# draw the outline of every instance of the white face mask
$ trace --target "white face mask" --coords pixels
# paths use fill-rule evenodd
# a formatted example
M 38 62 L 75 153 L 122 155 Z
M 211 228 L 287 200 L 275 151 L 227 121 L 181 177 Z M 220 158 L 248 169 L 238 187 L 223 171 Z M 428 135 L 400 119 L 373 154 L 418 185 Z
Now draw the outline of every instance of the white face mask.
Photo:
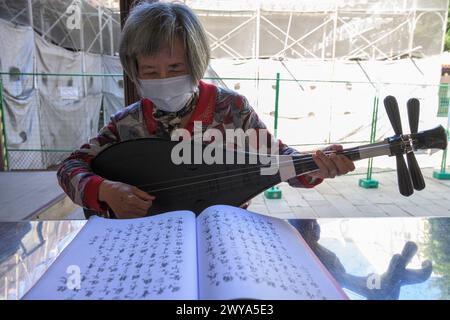
M 142 97 L 150 99 L 156 106 L 160 110 L 168 112 L 176 112 L 182 109 L 187 103 L 195 91 L 197 86 L 192 83 L 191 75 L 182 75 L 182 76 L 160 79 L 139 79 L 139 89 Z

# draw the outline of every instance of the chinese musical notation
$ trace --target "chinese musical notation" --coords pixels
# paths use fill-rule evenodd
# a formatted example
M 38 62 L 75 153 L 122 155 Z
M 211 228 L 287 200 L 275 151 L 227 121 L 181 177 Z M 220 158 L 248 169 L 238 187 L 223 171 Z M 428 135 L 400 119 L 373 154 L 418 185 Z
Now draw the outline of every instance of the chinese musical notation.
M 263 299 L 340 299 L 345 297 L 311 252 L 307 245 L 293 227 L 283 220 L 253 213 L 239 208 L 218 205 L 208 208 L 197 217 L 191 211 L 177 211 L 144 218 L 121 220 L 92 217 L 74 239 L 27 294 L 24 299 L 238 299 L 242 298 Z M 79 286 L 68 285 L 78 276 Z M 68 268 L 79 270 L 79 274 L 68 273 Z
M 204 252 L 199 252 L 199 255 L 204 255 L 207 266 L 205 271 L 209 286 L 218 287 L 231 282 L 242 282 L 276 290 L 281 290 L 290 295 L 306 299 L 326 299 L 319 286 L 315 281 L 309 269 L 294 259 L 282 240 L 278 229 L 272 221 L 260 215 L 252 214 L 243 215 L 236 212 L 226 212 L 215 210 L 204 216 L 200 217 L 200 228 L 201 236 L 204 241 Z
M 91 236 L 84 251 L 91 253 L 87 259 L 87 265 L 81 268 L 81 281 L 80 288 L 71 290 L 67 287 L 68 275 L 60 277 L 57 291 L 63 295 L 65 299 L 147 299 L 152 298 L 159 299 L 164 296 L 173 294 L 179 291 L 183 285 L 183 274 L 181 269 L 184 263 L 184 256 L 185 220 L 182 216 L 164 219 L 130 222 L 124 226 L 120 225 L 107 227 L 103 232 Z

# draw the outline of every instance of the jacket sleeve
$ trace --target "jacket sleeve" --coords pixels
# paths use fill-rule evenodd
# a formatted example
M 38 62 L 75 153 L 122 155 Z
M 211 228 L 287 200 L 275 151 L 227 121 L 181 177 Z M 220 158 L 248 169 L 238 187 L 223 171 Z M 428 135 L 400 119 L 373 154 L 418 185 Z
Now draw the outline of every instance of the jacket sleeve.
M 271 145 L 275 139 L 270 133 L 265 125 L 260 119 L 245 97 L 241 95 L 236 95 L 234 106 L 231 111 L 232 113 L 233 122 L 237 123 L 241 122 L 242 129 L 245 130 L 252 128 L 256 130 L 263 129 L 267 130 L 268 138 L 267 136 L 267 141 L 271 141 Z M 303 175 L 292 178 L 288 180 L 289 185 L 293 187 L 312 188 L 321 183 L 324 179 L 317 178 L 313 178 L 307 175 Z M 286 145 L 279 140 L 279 155 L 293 155 L 300 154 L 300 152 Z
M 101 151 L 107 147 L 120 141 L 115 122 L 112 118 L 108 125 L 102 128 L 96 137 L 90 139 L 88 143 L 82 145 L 80 149 L 75 150 L 71 155 L 62 162 L 57 172 L 58 183 L 73 202 L 87 209 L 98 212 L 100 215 L 107 216 L 108 207 L 105 203 L 98 200 L 99 185 L 103 182 L 104 178 L 94 174 L 91 169 L 90 164 L 93 158 Z

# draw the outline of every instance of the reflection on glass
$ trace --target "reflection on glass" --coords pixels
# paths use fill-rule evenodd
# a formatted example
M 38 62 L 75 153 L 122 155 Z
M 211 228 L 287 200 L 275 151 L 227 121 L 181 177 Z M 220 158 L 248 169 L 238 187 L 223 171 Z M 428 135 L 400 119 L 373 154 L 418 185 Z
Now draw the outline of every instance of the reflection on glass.
M 81 228 L 86 221 L 51 221 L 39 222 L 35 221 L 33 222 L 4 222 L 0 223 L 0 269 L 0 299 L 20 299 L 41 276 L 48 268 L 55 259 Z
M 440 292 L 439 298 L 447 300 L 450 299 L 450 244 L 448 232 L 450 231 L 450 219 L 434 219 L 428 221 L 428 227 L 427 238 L 424 244 L 424 251 L 423 249 L 424 256 L 433 261 L 433 272 L 434 276 L 432 279 L 434 285 Z
M 355 218 L 348 219 L 290 220 L 325 266 L 341 285 L 352 299 L 450 299 L 450 218 Z M 36 222 L 14 222 L 0 223 L 0 299 L 20 299 L 37 281 L 66 246 L 81 229 L 86 221 L 50 221 Z
M 448 299 L 450 268 L 449 270 L 450 252 L 444 245 L 449 243 L 450 219 L 446 218 L 391 218 L 383 219 L 377 218 L 367 219 L 354 219 L 290 220 L 290 222 L 299 230 L 316 254 L 337 280 L 347 291 L 352 299 Z

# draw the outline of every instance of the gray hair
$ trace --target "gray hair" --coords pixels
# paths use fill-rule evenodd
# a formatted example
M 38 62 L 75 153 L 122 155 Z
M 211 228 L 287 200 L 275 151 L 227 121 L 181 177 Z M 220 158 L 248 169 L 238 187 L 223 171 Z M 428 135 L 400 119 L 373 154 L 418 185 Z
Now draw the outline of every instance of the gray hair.
M 183 41 L 186 50 L 188 67 L 190 72 L 190 75 L 194 83 L 198 83 L 204 75 L 208 66 L 210 58 L 210 50 L 206 34 L 196 14 L 188 7 L 182 3 L 146 2 L 141 2 L 131 10 L 121 33 L 119 52 L 121 62 L 125 72 L 135 84 L 138 84 L 138 70 L 137 59 L 138 55 L 151 56 L 156 54 L 166 45 L 173 49 L 174 40 L 178 37 Z

